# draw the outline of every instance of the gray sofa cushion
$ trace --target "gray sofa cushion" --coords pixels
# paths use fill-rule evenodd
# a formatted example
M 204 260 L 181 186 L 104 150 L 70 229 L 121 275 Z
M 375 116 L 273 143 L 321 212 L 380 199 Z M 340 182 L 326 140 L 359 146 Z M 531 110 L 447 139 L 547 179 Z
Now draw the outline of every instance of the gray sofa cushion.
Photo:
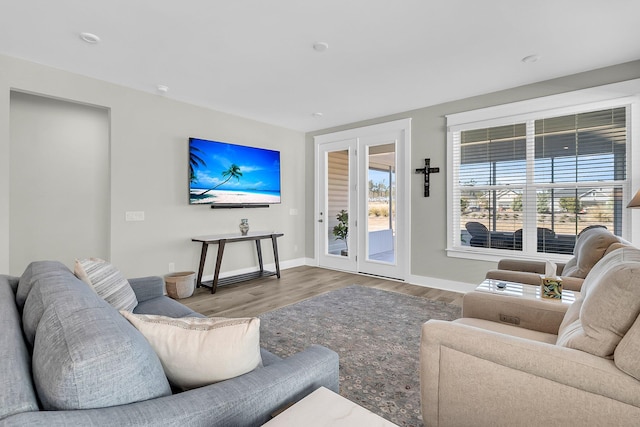
M 162 297 L 164 294 L 164 288 L 165 286 L 164 281 L 161 277 L 155 276 L 147 276 L 149 277 L 130 278 L 128 280 L 136 296 L 138 304 L 147 300 L 158 297 Z
M 175 318 L 188 317 L 205 317 L 182 304 L 174 300 L 164 296 L 159 296 L 161 297 L 152 298 L 139 303 L 134 310 L 133 313 L 138 314 L 161 314 L 165 316 Z
M 16 306 L 14 289 L 17 284 L 17 278 L 6 276 L 0 276 L 0 329 L 3 333 L 0 333 L 0 382 L 3 391 L 0 395 L 0 420 L 13 414 L 29 411 L 38 411 L 38 405 L 31 378 L 31 362 L 30 355 L 22 335 L 20 316 Z
M 98 296 L 93 290 L 67 270 L 65 275 L 51 275 L 44 279 L 37 279 L 26 301 L 23 316 L 27 320 L 31 313 L 42 308 L 34 302 L 42 301 L 43 312 L 37 322 L 32 359 L 32 370 L 36 390 L 43 408 L 48 410 L 100 408 L 140 401 L 171 394 L 169 385 L 157 356 L 143 336 L 112 307 Z
M 36 330 L 45 309 L 45 304 L 40 288 L 47 285 L 47 279 L 43 277 L 42 281 L 36 280 L 31 286 L 24 306 L 22 319 L 24 336 L 27 342 L 32 348 L 35 340 Z
M 27 298 L 31 290 L 33 284 L 38 278 L 49 275 L 61 275 L 71 271 L 66 266 L 58 261 L 34 261 L 28 265 L 20 278 L 15 298 L 16 304 L 19 310 L 22 311 Z

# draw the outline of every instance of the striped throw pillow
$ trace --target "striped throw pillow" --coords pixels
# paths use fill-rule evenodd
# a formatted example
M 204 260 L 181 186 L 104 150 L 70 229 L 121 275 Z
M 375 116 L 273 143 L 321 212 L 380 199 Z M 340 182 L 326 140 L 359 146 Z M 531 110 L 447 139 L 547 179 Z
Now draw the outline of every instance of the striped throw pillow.
M 130 284 L 122 275 L 119 270 L 109 263 L 103 260 L 96 258 L 90 258 L 75 261 L 74 274 L 80 279 L 92 287 L 96 293 L 111 305 L 118 310 L 125 310 L 131 312 L 138 304 L 136 296 Z

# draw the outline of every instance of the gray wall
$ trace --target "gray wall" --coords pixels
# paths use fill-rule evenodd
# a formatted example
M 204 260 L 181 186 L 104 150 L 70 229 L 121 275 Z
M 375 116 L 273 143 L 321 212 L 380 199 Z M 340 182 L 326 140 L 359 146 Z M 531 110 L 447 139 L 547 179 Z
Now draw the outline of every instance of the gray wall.
M 64 259 L 71 268 L 76 257 L 93 256 L 101 258 L 109 258 L 109 112 L 104 109 L 16 92 L 12 92 L 10 100 L 11 161 L 10 174 L 10 271 L 22 271 L 34 259 Z
M 433 277 L 447 280 L 474 283 L 480 282 L 488 269 L 495 268 L 495 263 L 447 257 L 445 250 L 447 237 L 446 192 L 447 161 L 446 154 L 446 124 L 445 115 L 577 90 L 640 77 L 640 60 L 628 63 L 498 92 L 429 107 L 310 133 L 306 135 L 307 153 L 307 192 L 306 205 L 308 214 L 306 248 L 307 257 L 313 257 L 315 245 L 313 231 L 314 192 L 313 159 L 313 136 L 405 118 L 412 118 L 411 168 L 424 167 L 424 158 L 431 158 L 431 167 L 440 167 L 440 173 L 431 175 L 431 194 L 429 198 L 423 198 L 421 184 L 423 178 L 419 175 L 412 176 L 411 203 L 411 275 Z
M 177 271 L 197 269 L 201 247 L 189 240 L 194 236 L 237 231 L 240 218 L 248 218 L 253 230 L 276 230 L 284 232 L 285 236 L 279 240 L 281 261 L 303 262 L 305 243 L 305 146 L 303 133 L 282 128 L 176 101 L 17 59 L 0 55 L 0 273 L 22 274 L 10 267 L 10 140 L 10 91 L 14 90 L 106 108 L 110 110 L 110 194 L 106 195 L 110 206 L 108 231 L 110 246 L 109 259 L 129 277 L 168 273 L 168 263 L 173 262 Z M 187 184 L 188 136 L 220 140 L 237 144 L 257 146 L 281 151 L 283 204 L 262 209 L 214 210 L 204 206 L 189 206 Z M 223 272 L 256 266 L 255 248 L 249 241 L 228 246 L 223 265 Z M 142 222 L 125 222 L 125 211 L 145 211 L 146 220 Z M 41 227 L 56 227 L 58 222 L 44 218 Z M 264 247 L 265 262 L 272 262 L 271 249 Z M 205 274 L 212 274 L 212 256 L 209 260 Z M 290 209 L 297 209 L 299 215 L 290 215 Z M 93 255 L 82 253 L 78 257 Z M 60 259 L 68 264 L 70 260 Z
M 0 272 L 22 273 L 10 270 L 10 182 L 10 89 L 107 108 L 111 113 L 110 143 L 111 151 L 109 213 L 110 259 L 128 276 L 166 273 L 170 262 L 174 262 L 177 270 L 193 270 L 197 268 L 200 247 L 190 241 L 191 236 L 235 231 L 241 217 L 248 217 L 253 229 L 276 229 L 285 232 L 280 249 L 281 259 L 286 262 L 314 256 L 314 181 L 313 136 L 325 133 L 404 118 L 412 117 L 412 168 L 422 167 L 424 157 L 432 158 L 432 165 L 441 167 L 441 174 L 432 175 L 432 195 L 428 199 L 422 197 L 418 175 L 413 176 L 411 197 L 412 213 L 412 274 L 473 283 L 479 281 L 494 263 L 448 258 L 445 253 L 446 229 L 446 152 L 445 115 L 458 112 L 596 86 L 640 77 L 640 61 L 624 64 L 540 83 L 316 132 L 305 135 L 301 133 L 175 101 L 13 58 L 0 56 Z M 189 135 L 280 150 L 282 154 L 283 204 L 266 209 L 219 211 L 187 204 L 187 139 Z M 254 262 L 249 244 L 230 245 L 223 267 L 224 271 L 252 267 Z M 124 222 L 124 212 L 145 210 L 146 222 Z M 298 209 L 298 216 L 289 215 L 290 209 Z M 265 250 L 265 256 L 270 260 L 270 250 Z M 210 261 L 206 271 L 210 274 L 212 267 Z

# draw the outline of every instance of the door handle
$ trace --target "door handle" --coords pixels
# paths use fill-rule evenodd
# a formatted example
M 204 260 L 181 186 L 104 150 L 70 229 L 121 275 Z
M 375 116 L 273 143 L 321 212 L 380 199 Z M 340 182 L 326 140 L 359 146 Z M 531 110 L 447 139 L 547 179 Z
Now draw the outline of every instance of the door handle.
M 318 222 L 321 223 L 323 222 L 323 219 L 318 219 Z

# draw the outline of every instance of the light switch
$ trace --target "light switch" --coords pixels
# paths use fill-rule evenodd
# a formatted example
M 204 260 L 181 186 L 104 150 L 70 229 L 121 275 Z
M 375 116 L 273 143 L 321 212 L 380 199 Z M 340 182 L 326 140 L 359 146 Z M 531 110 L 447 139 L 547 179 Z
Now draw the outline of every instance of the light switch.
M 128 221 L 144 221 L 145 219 L 145 212 L 143 211 L 127 211 L 125 214 L 125 220 Z

